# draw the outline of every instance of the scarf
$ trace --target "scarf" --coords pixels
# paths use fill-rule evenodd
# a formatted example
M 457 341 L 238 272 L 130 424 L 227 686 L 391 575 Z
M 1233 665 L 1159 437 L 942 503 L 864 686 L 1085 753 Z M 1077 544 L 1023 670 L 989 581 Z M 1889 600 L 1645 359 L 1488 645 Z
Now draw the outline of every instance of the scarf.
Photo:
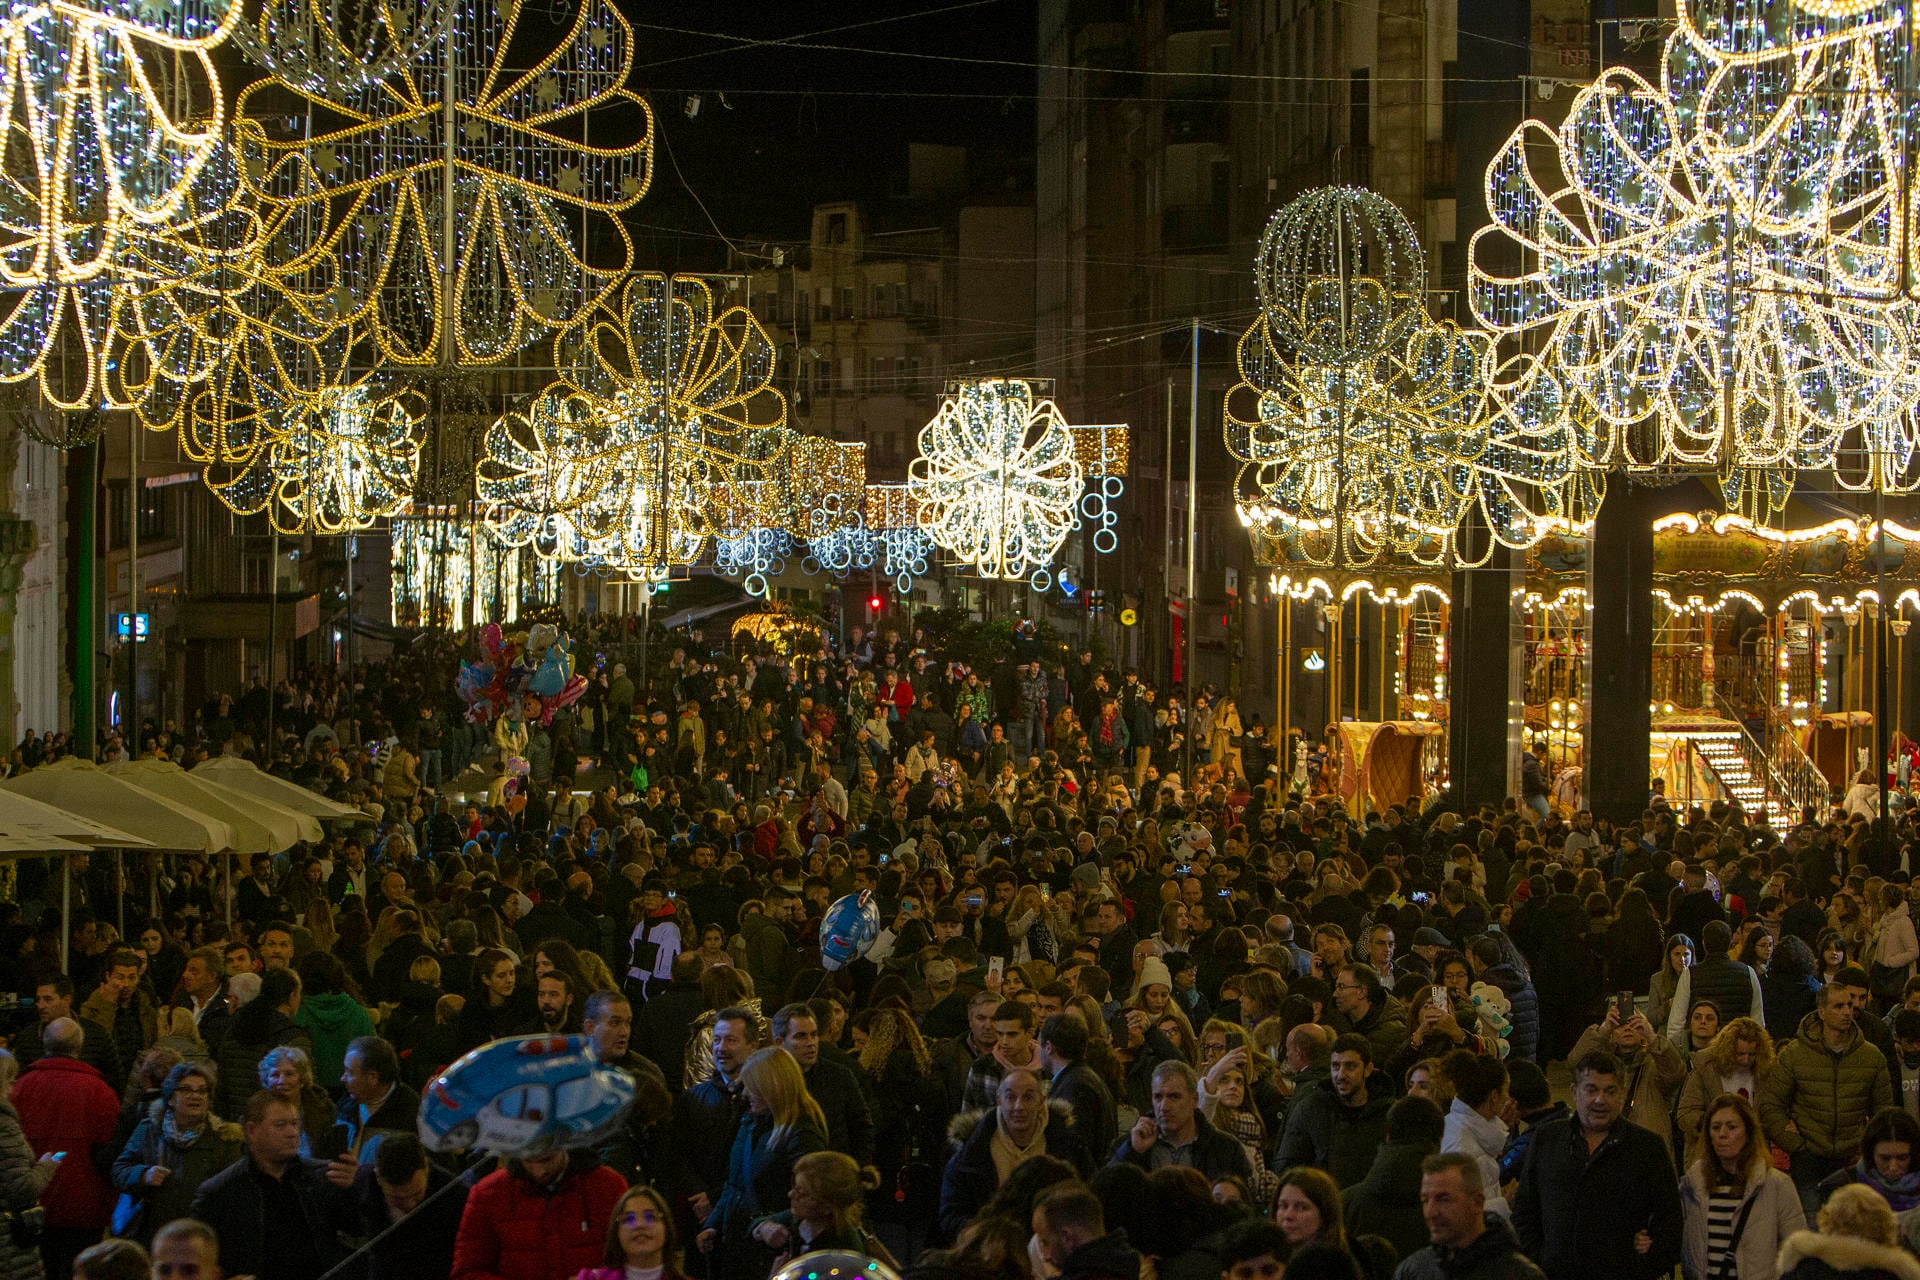
M 998 1122 L 997 1115 L 995 1131 L 990 1141 L 990 1153 L 996 1172 L 996 1185 L 1004 1185 L 1014 1168 L 1032 1158 L 1046 1153 L 1046 1133 L 1049 1117 L 1043 1107 L 1041 1119 L 1030 1142 L 1024 1146 L 1018 1145 Z
M 168 1108 L 162 1115 L 162 1129 L 164 1138 L 170 1143 L 180 1147 L 189 1147 L 196 1141 L 202 1130 L 198 1128 L 192 1130 L 182 1131 L 176 1123 L 176 1114 Z
M 1856 1163 L 1854 1172 L 1857 1181 L 1870 1187 L 1887 1201 L 1890 1208 L 1897 1213 L 1920 1206 L 1920 1170 L 1912 1170 L 1896 1182 L 1885 1182 L 1865 1159 Z

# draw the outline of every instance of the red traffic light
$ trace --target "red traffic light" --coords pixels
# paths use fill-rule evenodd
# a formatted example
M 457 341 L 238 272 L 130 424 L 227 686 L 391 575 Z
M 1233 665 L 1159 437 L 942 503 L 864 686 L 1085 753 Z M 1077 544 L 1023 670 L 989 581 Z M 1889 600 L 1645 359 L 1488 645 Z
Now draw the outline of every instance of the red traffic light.
M 870 610 L 877 612 L 881 610 L 883 606 L 883 601 L 880 596 L 876 595 L 868 598 L 868 606 Z

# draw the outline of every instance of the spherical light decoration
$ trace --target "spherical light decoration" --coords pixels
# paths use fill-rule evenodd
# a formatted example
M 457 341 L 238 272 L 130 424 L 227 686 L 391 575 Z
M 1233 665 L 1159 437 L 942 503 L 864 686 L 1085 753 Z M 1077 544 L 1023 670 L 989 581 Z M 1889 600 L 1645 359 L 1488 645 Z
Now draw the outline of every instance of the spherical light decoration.
M 1424 313 L 1426 259 L 1411 224 L 1392 202 L 1368 189 L 1331 186 L 1312 191 L 1292 201 L 1269 220 L 1256 258 L 1255 280 L 1262 307 L 1277 345 L 1318 363 L 1334 364 L 1378 354 L 1399 343 Z
M 1067 423 L 1051 400 L 1036 400 L 1031 384 L 1018 380 L 987 380 L 960 384 L 919 434 L 919 454 L 909 466 L 908 491 L 918 507 L 920 526 L 938 546 L 989 578 L 1026 581 L 1043 591 L 1052 584 L 1051 563 L 1075 522 L 1075 510 L 1085 479 Z

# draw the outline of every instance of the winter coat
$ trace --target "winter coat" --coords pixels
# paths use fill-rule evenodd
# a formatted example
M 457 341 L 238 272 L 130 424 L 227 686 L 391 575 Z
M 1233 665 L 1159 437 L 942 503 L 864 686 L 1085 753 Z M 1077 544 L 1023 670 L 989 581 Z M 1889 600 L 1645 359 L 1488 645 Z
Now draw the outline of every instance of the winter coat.
M 56 1166 L 51 1163 L 40 1163 L 23 1133 L 19 1115 L 10 1102 L 0 1098 L 0 1212 L 19 1213 L 31 1209 L 54 1177 Z M 0 1230 L 0 1275 L 10 1280 L 39 1280 L 45 1274 L 38 1246 L 14 1244 L 10 1231 Z
M 1196 1130 L 1191 1153 L 1192 1166 L 1204 1174 L 1210 1184 L 1232 1175 L 1251 1185 L 1252 1169 L 1245 1150 L 1237 1138 L 1214 1127 L 1204 1114 L 1196 1111 L 1194 1122 Z M 1142 1152 L 1135 1150 L 1130 1134 L 1122 1136 L 1110 1155 L 1109 1164 L 1129 1163 L 1150 1170 L 1152 1166 L 1152 1149 Z
M 1446 1119 L 1441 1150 L 1445 1153 L 1457 1153 L 1472 1157 L 1479 1169 L 1485 1194 L 1485 1208 L 1488 1213 L 1504 1218 L 1510 1216 L 1510 1208 L 1500 1190 L 1499 1158 L 1506 1145 L 1507 1126 L 1497 1118 L 1484 1117 L 1457 1097 L 1452 1100 Z
M 1115 1098 L 1098 1073 L 1086 1061 L 1075 1061 L 1062 1068 L 1049 1085 L 1049 1096 L 1066 1102 L 1071 1109 L 1076 1133 L 1080 1135 L 1090 1152 L 1108 1150 L 1119 1136 Z
M 1275 1170 L 1282 1173 L 1296 1165 L 1311 1165 L 1325 1170 L 1343 1188 L 1359 1182 L 1371 1168 L 1375 1151 L 1384 1140 L 1386 1116 L 1392 1102 L 1383 1080 L 1373 1076 L 1368 1082 L 1368 1101 L 1360 1107 L 1349 1107 L 1341 1101 L 1330 1080 L 1320 1081 L 1307 1090 L 1297 1092 L 1272 1162 Z
M 570 1167 L 550 1187 L 538 1187 L 513 1164 L 483 1176 L 469 1191 L 455 1242 L 451 1280 L 572 1280 L 581 1271 L 602 1264 L 607 1224 L 626 1187 L 619 1175 L 601 1166 Z
M 316 1081 L 324 1087 L 339 1080 L 344 1070 L 344 1057 L 348 1044 L 356 1037 L 374 1035 L 374 1026 L 367 1008 L 345 992 L 325 995 L 305 996 L 293 1020 L 296 1025 L 306 1030 L 313 1045 L 313 1065 Z
M 1770 1036 L 1777 1042 L 1784 1042 L 1794 1035 L 1803 1019 L 1816 1010 L 1821 987 L 1819 980 L 1810 974 L 1792 975 L 1784 973 L 1770 973 L 1761 977 L 1765 1026 Z
M 10 1095 L 24 1132 L 36 1155 L 55 1150 L 68 1153 L 41 1199 L 49 1227 L 102 1231 L 110 1221 L 114 1195 L 105 1171 L 111 1162 L 111 1145 L 119 1125 L 119 1097 L 95 1068 L 73 1058 L 51 1057 L 41 1059 L 20 1075 Z
M 1424 1143 L 1386 1143 L 1380 1146 L 1366 1176 L 1342 1192 L 1344 1223 L 1350 1236 L 1375 1235 L 1386 1239 L 1403 1258 L 1424 1247 L 1430 1236 L 1419 1202 L 1423 1160 L 1435 1153 L 1434 1148 Z
M 1760 1091 L 1758 1111 L 1768 1139 L 1790 1153 L 1805 1151 L 1824 1157 L 1852 1159 L 1870 1116 L 1895 1103 L 1884 1056 L 1855 1025 L 1846 1046 L 1836 1055 L 1825 1048 L 1818 1012 L 1805 1017 L 1796 1036 L 1781 1049 Z
M 1395 1272 L 1392 1280 L 1545 1280 L 1542 1271 L 1521 1252 L 1519 1242 L 1512 1229 L 1504 1220 L 1490 1214 L 1486 1217 L 1486 1229 L 1474 1243 L 1460 1250 L 1444 1249 L 1430 1244 L 1405 1257 Z
M 1896 1246 L 1888 1246 L 1857 1238 L 1802 1230 L 1788 1237 L 1777 1255 L 1775 1274 L 1782 1280 L 1914 1280 L 1920 1280 L 1920 1263 Z
M 1372 1045 L 1372 1062 L 1384 1064 L 1391 1061 L 1407 1042 L 1409 1034 L 1407 1011 L 1402 1001 L 1383 993 L 1362 1018 L 1354 1020 L 1339 1012 L 1331 1012 L 1328 1021 L 1336 1032 L 1360 1034 Z
M 260 1063 L 271 1049 L 279 1047 L 298 1047 L 312 1057 L 313 1045 L 309 1033 L 276 1009 L 269 1016 L 266 1042 L 257 1044 L 245 1043 L 231 1024 L 216 1053 L 218 1084 L 213 1112 L 223 1116 L 238 1116 L 244 1113 L 246 1101 L 261 1087 L 259 1072 Z M 316 1083 L 324 1086 L 327 1082 L 317 1079 Z
M 1915 927 L 1906 902 L 1902 901 L 1882 915 L 1876 927 L 1873 941 L 1868 951 L 1868 958 L 1877 965 L 1906 972 L 1920 956 L 1920 940 L 1916 939 Z
M 998 1173 L 991 1154 L 991 1141 L 998 1128 L 997 1111 L 962 1112 L 949 1124 L 949 1137 L 956 1147 L 946 1163 L 941 1189 L 936 1237 L 948 1242 L 987 1205 L 998 1188 Z M 1072 1113 L 1061 1100 L 1048 1101 L 1048 1120 L 1044 1136 L 1046 1153 L 1070 1162 L 1084 1177 L 1091 1172 L 1088 1155 L 1071 1131 Z
M 1684 1145 L 1684 1162 L 1689 1168 L 1698 1154 L 1698 1131 L 1713 1100 L 1728 1090 L 1718 1069 L 1704 1056 L 1695 1054 L 1674 1109 L 1674 1119 L 1678 1134 Z M 1767 1068 L 1756 1070 L 1754 1089 L 1756 1097 L 1748 1100 L 1756 1102 L 1771 1067 L 1769 1063 Z
M 1734 1252 L 1733 1280 L 1776 1280 L 1776 1257 L 1784 1241 L 1805 1228 L 1805 1217 L 1798 1192 L 1788 1174 L 1767 1166 L 1762 1176 L 1746 1187 L 1741 1209 L 1748 1217 Z M 1680 1193 L 1684 1220 L 1682 1267 L 1686 1280 L 1720 1280 L 1708 1266 L 1708 1219 L 1710 1192 L 1703 1171 L 1698 1165 L 1691 1167 L 1681 1181 Z
M 267 1222 L 262 1182 L 267 1176 L 246 1153 L 240 1159 L 202 1184 L 193 1200 L 190 1216 L 208 1224 L 217 1232 L 220 1268 L 228 1275 L 266 1276 L 267 1236 L 274 1235 L 283 1247 L 290 1241 L 298 1248 L 312 1251 L 322 1272 L 340 1261 L 339 1231 L 351 1226 L 347 1198 L 327 1182 L 324 1164 L 297 1159 L 283 1174 L 283 1181 L 290 1186 L 298 1203 L 299 1220 Z
M 1139 1280 L 1142 1270 L 1142 1255 L 1128 1243 L 1124 1228 L 1111 1226 L 1108 1233 L 1081 1246 L 1063 1260 L 1058 1280 Z
M 826 1138 L 809 1118 L 803 1117 L 776 1138 L 771 1116 L 748 1113 L 737 1128 L 730 1155 L 726 1184 L 702 1225 L 720 1232 L 715 1254 L 718 1276 L 753 1275 L 766 1269 L 772 1255 L 749 1235 L 754 1219 L 787 1208 L 794 1164 L 804 1155 L 826 1149 Z
M 1510 1137 L 1500 1159 L 1500 1184 L 1517 1180 L 1524 1166 L 1535 1132 L 1543 1125 L 1558 1119 L 1564 1119 L 1572 1114 L 1565 1102 L 1554 1102 L 1548 1107 L 1522 1118 L 1518 1131 Z
M 1651 1280 L 1667 1274 L 1680 1258 L 1682 1222 L 1677 1182 L 1664 1140 L 1624 1119 L 1615 1123 L 1597 1149 L 1589 1153 L 1587 1139 L 1575 1119 L 1544 1124 L 1537 1130 L 1513 1205 L 1512 1224 L 1528 1256 L 1556 1280 Z M 1647 1253 L 1636 1251 L 1633 1238 L 1642 1230 L 1653 1238 Z
M 820 1106 L 827 1120 L 827 1132 L 823 1136 L 828 1147 L 851 1156 L 861 1165 L 873 1164 L 875 1150 L 875 1130 L 869 1107 L 856 1079 L 849 1069 L 823 1056 L 805 1074 L 808 1091 Z
M 133 1228 L 120 1234 L 146 1245 L 161 1225 L 187 1215 L 201 1186 L 240 1157 L 244 1137 L 239 1125 L 217 1122 L 210 1116 L 190 1144 L 183 1147 L 166 1139 L 161 1109 L 157 1107 L 141 1120 L 113 1163 L 111 1178 L 115 1190 L 138 1203 L 139 1211 Z M 157 1187 L 144 1184 L 148 1169 L 156 1164 L 171 1170 L 171 1175 Z
M 1501 964 L 1487 968 L 1479 975 L 1479 979 L 1499 988 L 1510 1003 L 1509 1019 L 1512 1025 L 1508 1040 L 1511 1057 L 1517 1061 L 1534 1061 L 1537 1054 L 1540 1030 L 1539 999 L 1533 985 L 1513 965 Z
M 1672 1136 L 1672 1100 L 1678 1093 L 1687 1068 L 1670 1042 L 1656 1035 L 1649 1046 L 1632 1056 L 1622 1055 L 1610 1047 L 1608 1029 L 1602 1024 L 1594 1024 L 1580 1037 L 1568 1057 L 1570 1063 L 1578 1062 L 1589 1053 L 1606 1050 L 1618 1059 L 1627 1074 L 1625 1119 L 1669 1142 Z
M 421 1101 L 420 1095 L 404 1083 L 396 1082 L 378 1109 L 362 1121 L 359 1104 L 350 1096 L 343 1097 L 337 1105 L 333 1119 L 333 1126 L 346 1140 L 347 1150 L 363 1161 L 372 1159 L 366 1145 L 377 1133 L 414 1133 L 417 1126 L 417 1117 Z

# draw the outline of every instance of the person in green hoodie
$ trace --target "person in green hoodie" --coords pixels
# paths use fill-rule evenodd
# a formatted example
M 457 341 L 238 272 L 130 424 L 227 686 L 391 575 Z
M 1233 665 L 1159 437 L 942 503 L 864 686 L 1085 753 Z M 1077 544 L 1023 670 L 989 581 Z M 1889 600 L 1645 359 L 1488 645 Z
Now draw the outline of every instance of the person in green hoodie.
M 294 1021 L 308 1032 L 313 1044 L 313 1062 L 316 1079 L 326 1087 L 341 1077 L 348 1045 L 357 1037 L 374 1035 L 374 1026 L 368 1010 L 345 989 L 348 981 L 343 964 L 328 952 L 314 951 L 300 958 L 294 967 L 302 982 L 303 998 Z

